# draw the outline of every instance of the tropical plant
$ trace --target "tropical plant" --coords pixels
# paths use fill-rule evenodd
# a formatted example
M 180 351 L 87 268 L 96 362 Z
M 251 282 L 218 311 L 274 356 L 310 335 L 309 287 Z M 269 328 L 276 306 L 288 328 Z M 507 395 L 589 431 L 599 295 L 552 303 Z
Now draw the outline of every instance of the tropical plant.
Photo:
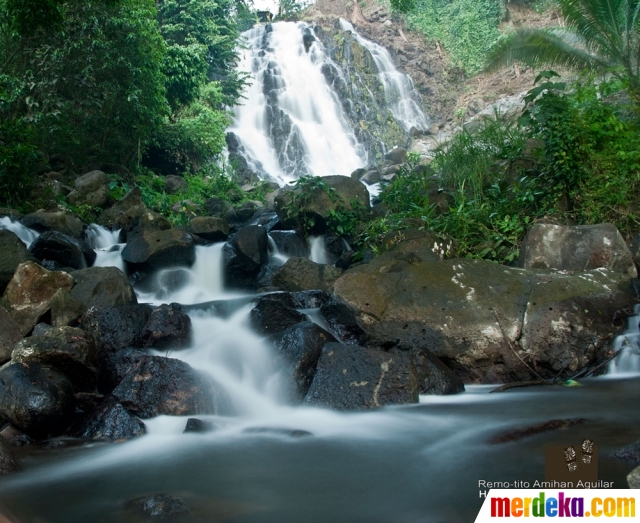
M 521 62 L 535 67 L 543 65 L 560 66 L 578 70 L 590 70 L 612 75 L 623 82 L 635 103 L 640 105 L 640 0 L 557 0 L 558 7 L 564 22 L 564 26 L 544 29 L 521 29 L 496 44 L 489 55 L 488 70 L 517 62 Z

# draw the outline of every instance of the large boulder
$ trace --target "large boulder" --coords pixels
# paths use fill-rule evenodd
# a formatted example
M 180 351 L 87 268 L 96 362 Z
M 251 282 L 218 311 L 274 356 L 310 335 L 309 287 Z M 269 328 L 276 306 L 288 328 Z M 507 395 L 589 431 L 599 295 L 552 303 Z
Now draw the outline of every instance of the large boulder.
M 225 392 L 207 375 L 197 372 L 187 364 L 179 360 L 157 356 L 140 356 L 119 384 L 112 392 L 113 397 L 131 412 L 143 418 L 150 418 L 161 414 L 177 416 L 204 414 L 227 414 L 231 412 L 229 400 Z
M 35 363 L 14 363 L 4 367 L 0 371 L 0 416 L 10 421 L 12 425 L 31 437 L 38 439 L 60 434 L 68 425 L 75 411 L 74 388 L 70 381 L 59 371 L 47 368 Z
M 26 215 L 21 219 L 21 223 L 27 227 L 39 232 L 45 232 L 51 230 L 60 232 L 79 240 L 83 238 L 85 226 L 82 221 L 75 216 L 61 211 L 49 212 L 40 210 L 34 213 Z
M 15 346 L 22 338 L 22 336 L 19 325 L 15 322 L 5 307 L 0 306 L 0 364 L 3 364 L 11 359 L 11 355 Z
M 330 291 L 334 283 L 342 274 L 342 270 L 329 265 L 319 264 L 312 261 L 306 258 L 291 257 L 280 269 L 273 279 L 273 285 L 283 290 L 288 291 L 321 290 Z
M 194 217 L 190 222 L 188 231 L 208 241 L 217 242 L 226 240 L 229 234 L 229 223 L 223 218 L 210 216 Z
M 606 268 L 626 275 L 630 278 L 637 278 L 637 272 L 632 255 L 623 238 L 615 226 L 611 224 L 606 224 L 575 226 L 565 226 L 539 223 L 533 226 L 523 241 L 520 250 L 519 266 L 526 268 L 541 268 L 554 269 L 571 272 L 579 272 L 602 268 Z
M 190 346 L 192 339 L 192 325 L 190 317 L 182 311 L 181 305 L 173 303 L 169 305 L 164 304 L 153 310 L 140 336 L 142 346 L 147 347 L 152 347 L 158 349 L 183 349 Z
M 156 231 L 167 230 L 171 228 L 171 224 L 168 220 L 157 213 L 147 208 L 142 201 L 142 195 L 140 189 L 137 187 L 132 190 L 113 206 L 105 211 L 97 220 L 99 225 L 110 226 L 113 230 L 121 229 L 127 238 L 132 238 L 144 231 Z
M 317 363 L 323 347 L 326 343 L 338 341 L 332 335 L 313 322 L 306 321 L 294 325 L 270 337 L 269 340 L 287 365 L 287 378 L 291 381 L 293 395 L 299 402 L 305 397 L 315 374 Z
M 175 194 L 185 190 L 189 187 L 186 181 L 183 177 L 175 175 L 168 175 L 164 177 L 164 186 L 166 194 Z
M 109 189 L 109 180 L 107 176 L 103 171 L 97 170 L 93 170 L 77 178 L 74 184 L 74 190 L 67 195 L 67 201 L 74 206 L 87 205 L 93 207 L 106 208 L 110 202 Z
M 527 270 L 503 266 L 481 260 L 407 261 L 394 258 L 391 252 L 349 270 L 335 282 L 334 291 L 339 299 L 356 310 L 358 324 L 369 337 L 368 343 L 388 349 L 394 347 L 404 350 L 428 349 L 467 382 L 484 383 L 507 382 L 543 378 L 565 378 L 605 357 L 607 340 L 618 330 L 613 321 L 616 311 L 635 301 L 628 276 L 604 269 L 598 269 L 574 275 L 559 274 L 555 271 Z
M 337 343 L 327 343 L 322 350 L 313 380 L 304 401 L 306 405 L 325 407 L 344 410 L 369 409 L 391 404 L 417 403 L 419 390 L 418 377 L 408 354 L 393 354 L 378 350 Z
M 9 282 L 13 276 L 18 266 L 27 261 L 34 261 L 33 257 L 21 239 L 17 235 L 10 231 L 5 229 L 0 229 L 0 293 L 4 292 Z
M 293 228 L 297 225 L 297 220 L 304 216 L 315 223 L 311 230 L 315 233 L 320 234 L 326 231 L 328 219 L 331 213 L 340 210 L 353 210 L 355 201 L 366 210 L 370 208 L 369 192 L 364 184 L 347 176 L 334 175 L 321 178 L 320 182 L 323 187 L 317 187 L 317 184 L 309 184 L 297 189 L 282 192 L 274 199 L 275 209 L 281 222 L 285 227 Z
M 10 474 L 17 471 L 18 467 L 16 462 L 11 443 L 4 438 L 0 436 L 0 475 Z
M 266 228 L 255 225 L 251 225 L 241 228 L 224 247 L 223 251 L 224 259 L 224 271 L 225 285 L 231 288 L 251 290 L 255 287 L 255 281 L 262 267 L 269 262 L 268 249 L 268 240 Z
M 145 231 L 137 236 L 125 246 L 122 252 L 122 258 L 131 270 L 155 270 L 175 266 L 191 266 L 195 261 L 195 245 L 191 236 L 183 231 L 174 229 L 159 231 Z
M 96 258 L 96 254 L 85 242 L 56 231 L 47 231 L 42 234 L 32 242 L 29 248 L 29 252 L 37 259 L 44 262 L 53 262 L 54 267 L 77 269 L 81 269 L 86 268 L 94 263 Z
M 367 334 L 360 325 L 357 311 L 347 304 L 338 299 L 332 295 L 321 304 L 320 312 L 332 334 L 338 338 L 341 342 L 359 345 L 365 344 L 368 338 Z
M 99 440 L 109 440 L 128 439 L 141 436 L 147 432 L 144 423 L 125 409 L 120 403 L 109 397 L 102 402 L 98 407 L 81 418 L 70 433 L 75 437 L 86 439 Z
M 95 387 L 97 372 L 97 358 L 93 339 L 82 330 L 71 327 L 60 327 L 47 330 L 43 335 L 26 338 L 17 344 L 12 354 L 12 363 L 38 363 L 46 367 L 52 367 L 64 373 L 72 382 L 78 391 L 92 392 Z
M 112 307 L 92 307 L 87 310 L 82 319 L 82 327 L 91 334 L 99 351 L 111 353 L 131 347 L 142 347 L 142 333 L 152 313 L 152 308 L 146 304 L 132 304 Z
M 289 257 L 298 257 L 305 258 L 309 256 L 309 248 L 305 239 L 295 231 L 271 231 L 269 235 L 278 251 L 279 254 Z
M 5 290 L 2 300 L 4 305 L 20 329 L 20 333 L 23 337 L 50 312 L 54 295 L 58 292 L 71 289 L 75 282 L 69 274 L 57 271 L 51 272 L 33 262 L 28 261 L 20 265 Z
M 274 334 L 282 331 L 295 324 L 307 320 L 306 316 L 293 308 L 282 303 L 282 300 L 274 299 L 268 295 L 259 299 L 250 313 L 250 321 L 251 325 L 256 332 L 262 335 Z
M 465 389 L 463 381 L 450 369 L 445 365 L 434 355 L 429 351 L 424 349 L 413 354 L 413 361 L 419 381 L 419 390 L 421 394 L 430 395 L 449 395 L 464 392 Z

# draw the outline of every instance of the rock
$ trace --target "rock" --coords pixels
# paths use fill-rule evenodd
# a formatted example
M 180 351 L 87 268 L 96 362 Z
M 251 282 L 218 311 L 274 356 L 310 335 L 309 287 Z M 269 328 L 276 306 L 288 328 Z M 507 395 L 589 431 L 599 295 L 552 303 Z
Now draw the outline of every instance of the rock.
M 408 356 L 404 354 L 390 354 L 382 351 L 337 343 L 327 343 L 322 350 L 313 380 L 304 401 L 305 405 L 347 410 L 375 408 L 391 404 L 418 403 L 418 381 L 415 371 Z
M 631 471 L 627 476 L 627 481 L 630 489 L 639 489 L 640 487 L 640 467 L 637 467 Z
M 255 285 L 255 280 L 263 266 L 268 264 L 268 241 L 266 229 L 260 226 L 249 225 L 240 229 L 225 246 L 223 251 L 224 259 L 224 269 L 225 285 L 231 288 L 248 289 L 253 289 Z
M 357 311 L 345 303 L 331 296 L 322 305 L 320 309 L 321 314 L 333 335 L 337 337 L 340 341 L 357 345 L 362 345 L 366 343 L 367 339 L 367 335 L 360 325 L 358 320 Z
M 82 327 L 91 334 L 99 351 L 112 353 L 130 347 L 142 347 L 142 333 L 152 313 L 152 308 L 146 304 L 133 304 L 111 307 L 92 307 L 87 310 L 82 320 Z
M 21 363 L 14 363 L 0 369 L 0 416 L 10 421 L 12 425 L 33 438 L 40 439 L 60 434 L 68 425 L 75 411 L 73 386 L 63 374 L 56 370 L 46 368 L 36 363 L 25 364 Z
M 396 165 L 404 163 L 407 161 L 407 150 L 401 147 L 397 147 L 386 153 L 384 157 L 387 162 L 392 165 Z
M 305 315 L 300 313 L 294 309 L 286 306 L 280 300 L 270 299 L 268 295 L 259 299 L 250 313 L 250 323 L 253 329 L 258 333 L 262 335 L 267 335 L 280 332 L 297 323 L 303 322 L 307 319 Z
M 613 224 L 604 224 L 580 226 L 564 226 L 538 223 L 534 225 L 522 242 L 520 253 L 519 266 L 526 268 L 545 268 L 561 270 L 571 272 L 581 272 L 599 268 L 606 268 L 626 275 L 630 278 L 637 278 L 637 271 L 630 251 L 621 235 Z
M 616 451 L 616 452 L 611 456 L 619 460 L 626 461 L 632 463 L 636 465 L 640 464 L 640 440 L 638 440 Z
M 138 498 L 128 501 L 125 505 L 126 508 L 145 518 L 160 521 L 170 521 L 181 520 L 190 514 L 185 499 L 164 494 L 157 494 L 159 495 L 147 496 Z
M 50 230 L 57 231 L 72 237 L 78 240 L 82 240 L 84 233 L 84 225 L 81 220 L 74 216 L 60 211 L 56 212 L 47 212 L 41 210 L 25 216 L 21 219 L 21 223 L 25 226 L 39 232 L 45 232 Z
M 201 211 L 201 207 L 197 204 L 191 200 L 187 199 L 175 203 L 171 209 L 174 213 L 179 213 L 183 212 L 189 215 L 193 215 L 197 214 Z
M 268 233 L 275 229 L 279 224 L 279 219 L 276 212 L 265 212 L 249 224 L 252 225 L 260 225 L 264 227 Z
M 103 212 L 97 221 L 99 225 L 108 226 L 114 230 L 121 229 L 124 235 L 128 240 L 145 231 L 159 231 L 171 229 L 171 224 L 168 220 L 157 213 L 148 209 L 142 201 L 141 190 L 137 187 L 132 190 L 122 199 L 110 208 Z
M 0 431 L 0 438 L 8 442 L 11 447 L 16 447 L 25 446 L 31 444 L 32 439 L 22 432 L 9 424 Z
M 29 248 L 29 252 L 36 258 L 41 261 L 53 261 L 56 267 L 64 268 L 81 269 L 86 268 L 95 261 L 96 256 L 94 251 L 83 246 L 81 242 L 69 236 L 56 231 L 48 231 L 43 233 L 33 241 Z M 85 253 L 88 250 L 93 254 L 88 261 L 85 257 Z
M 127 348 L 113 352 L 104 352 L 99 354 L 100 358 L 100 370 L 98 384 L 98 390 L 104 394 L 110 394 L 114 388 L 118 386 L 129 372 L 141 364 L 143 360 L 149 356 L 148 352 L 134 348 Z
M 230 404 L 225 392 L 207 375 L 197 372 L 187 364 L 179 360 L 157 356 L 142 356 L 112 392 L 113 397 L 131 412 L 143 418 L 149 418 L 159 415 L 181 416 L 203 414 L 216 414 L 223 415 L 231 412 Z
M 34 362 L 46 367 L 54 368 L 65 374 L 75 386 L 76 390 L 90 392 L 94 391 L 97 375 L 97 357 L 93 339 L 82 330 L 70 327 L 60 327 L 51 329 L 41 336 L 32 336 L 23 340 L 17 344 L 12 354 L 12 363 L 24 363 L 29 365 Z
M 352 249 L 344 239 L 332 233 L 329 233 L 324 236 L 324 245 L 328 264 L 341 268 L 347 268 L 354 253 Z
M 200 237 L 213 242 L 217 242 L 226 240 L 229 234 L 229 223 L 223 218 L 207 216 L 208 217 L 198 217 L 191 219 L 188 231 Z
M 189 187 L 186 181 L 183 177 L 174 175 L 168 175 L 164 177 L 164 182 L 165 192 L 168 194 L 175 194 L 185 190 Z
M 0 229 L 0 292 L 4 292 L 9 282 L 13 276 L 18 266 L 27 261 L 35 261 L 33 257 L 22 240 L 12 232 L 5 229 Z
M 204 210 L 212 216 L 216 216 L 221 217 L 228 213 L 227 212 L 235 210 L 230 204 L 224 200 L 218 197 L 213 197 L 206 200 L 204 204 Z
M 0 438 L 0 475 L 4 475 L 13 473 L 19 470 L 12 450 L 11 445 L 8 441 L 3 438 Z
M 273 285 L 273 279 L 279 270 L 281 265 L 264 265 L 261 269 L 255 280 L 255 288 L 259 293 L 268 291 L 266 290 L 276 289 Z
M 600 268 L 576 275 L 564 275 L 549 271 L 524 270 L 477 260 L 411 261 L 394 259 L 394 253 L 385 253 L 368 263 L 350 269 L 333 284 L 336 297 L 356 310 L 358 323 L 368 336 L 368 344 L 388 349 L 395 347 L 405 350 L 428 349 L 467 383 L 488 383 L 522 381 L 538 379 L 531 368 L 544 378 L 565 379 L 606 356 L 606 341 L 616 333 L 618 327 L 613 324 L 614 313 L 634 301 L 628 276 Z
M 131 270 L 155 270 L 175 266 L 191 266 L 195 261 L 195 246 L 192 237 L 185 232 L 175 229 L 145 232 L 137 236 L 125 246 L 122 252 L 122 258 Z
M 274 285 L 279 288 L 288 291 L 321 290 L 331 290 L 335 281 L 341 276 L 342 272 L 341 270 L 328 265 L 317 264 L 306 258 L 292 257 L 284 264 L 275 276 L 273 280 Z
M 317 363 L 324 345 L 329 342 L 337 341 L 332 335 L 313 322 L 305 321 L 293 325 L 269 338 L 269 340 L 279 354 L 287 364 L 287 374 L 293 385 L 293 392 L 296 399 L 300 401 L 305 397 L 315 374 Z
M 342 208 L 346 210 L 353 210 L 353 202 L 356 202 L 365 209 L 370 209 L 369 192 L 364 184 L 347 176 L 337 176 L 323 176 L 322 181 L 333 191 L 332 195 L 321 189 L 313 189 L 307 186 L 302 189 L 298 189 L 285 191 L 276 196 L 274 202 L 280 221 L 287 228 L 295 228 L 300 217 L 305 216 L 315 223 L 311 231 L 315 234 L 323 234 L 327 228 L 327 220 L 330 213 Z M 302 194 L 303 198 L 295 204 L 295 214 L 287 213 L 295 197 Z
M 421 394 L 434 395 L 449 395 L 464 392 L 465 389 L 463 381 L 450 369 L 429 351 L 424 349 L 413 356 L 413 361 L 419 381 L 419 391 Z
M 377 183 L 381 180 L 382 176 L 380 172 L 376 168 L 365 173 L 360 179 L 361 182 L 371 185 Z
M 70 290 L 76 281 L 68 274 L 63 272 L 51 272 L 32 262 L 28 261 L 19 265 L 12 279 L 5 290 L 2 300 L 9 313 L 17 324 L 19 328 L 21 336 L 27 335 L 33 328 L 50 311 L 54 294 L 60 290 Z
M 246 201 L 241 204 L 240 208 L 236 210 L 236 214 L 240 222 L 245 222 L 253 217 L 256 212 L 259 208 L 263 207 L 263 203 L 256 201 Z
M 147 432 L 144 423 L 130 413 L 119 403 L 112 398 L 107 398 L 94 410 L 81 418 L 71 432 L 74 437 L 96 440 L 106 440 L 129 439 L 141 436 Z
M 31 335 L 34 336 L 40 336 L 44 335 L 47 331 L 53 328 L 52 326 L 46 323 L 42 322 L 36 325 L 33 330 Z
M 272 231 L 269 235 L 273 241 L 278 250 L 279 254 L 290 257 L 298 257 L 305 258 L 309 256 L 309 249 L 306 240 L 301 235 L 294 231 Z
M 12 352 L 16 344 L 23 338 L 18 324 L 13 319 L 9 313 L 4 307 L 0 306 L 0 365 L 10 360 Z
M 413 228 L 398 231 L 394 231 L 383 236 L 381 248 L 383 252 L 387 251 L 409 255 L 410 256 L 393 255 L 395 259 L 407 261 L 409 263 L 418 263 L 421 261 L 434 261 L 452 258 L 456 256 L 456 246 L 452 239 L 443 239 L 431 231 L 426 231 Z M 411 255 L 416 255 L 418 259 L 412 258 Z
M 68 202 L 73 205 L 88 205 L 92 207 L 106 208 L 110 202 L 109 189 L 109 180 L 106 174 L 99 170 L 94 170 L 83 175 L 76 179 L 74 185 L 74 189 L 67 197 Z
M 359 180 L 368 172 L 368 168 L 358 168 L 351 173 L 350 176 L 352 179 Z
M 183 433 L 204 433 L 213 431 L 215 427 L 213 423 L 205 421 L 195 418 L 189 418 L 184 429 Z
M 182 307 L 178 304 L 174 303 L 170 305 L 164 304 L 155 309 L 151 314 L 148 321 L 141 334 L 142 347 L 152 347 L 158 349 L 182 349 L 190 346 L 192 339 L 192 326 L 190 317 L 182 311 Z

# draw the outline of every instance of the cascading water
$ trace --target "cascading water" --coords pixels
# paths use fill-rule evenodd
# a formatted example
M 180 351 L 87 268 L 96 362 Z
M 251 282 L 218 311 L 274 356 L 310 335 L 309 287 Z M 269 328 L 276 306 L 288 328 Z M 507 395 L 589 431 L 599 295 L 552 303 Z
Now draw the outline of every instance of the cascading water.
M 113 266 L 118 268 L 124 272 L 124 263 L 121 257 L 121 251 L 124 247 L 126 243 L 120 243 L 120 230 L 112 231 L 96 224 L 92 224 L 87 228 L 86 235 L 86 242 L 96 251 L 96 260 L 93 266 Z
M 39 233 L 33 230 L 26 227 L 20 223 L 14 220 L 9 217 L 2 217 L 0 220 L 0 229 L 5 229 L 11 231 L 23 241 L 27 247 L 39 236 Z
M 252 82 L 246 94 L 246 103 L 235 108 L 235 121 L 230 131 L 236 134 L 241 141 L 245 156 L 254 170 L 283 184 L 306 174 L 321 176 L 349 173 L 367 163 L 366 153 L 344 119 L 339 99 L 326 82 L 321 70 L 330 60 L 323 45 L 318 41 L 303 38 L 310 27 L 303 23 L 281 22 L 251 29 L 243 34 L 247 42 L 247 49 L 242 51 L 239 69 L 250 74 Z
M 627 326 L 623 334 L 617 336 L 612 345 L 613 352 L 621 351 L 619 355 L 612 360 L 609 365 L 608 372 L 609 376 L 615 376 L 629 374 L 636 374 L 640 373 L 640 305 L 634 305 L 634 314 L 627 319 Z

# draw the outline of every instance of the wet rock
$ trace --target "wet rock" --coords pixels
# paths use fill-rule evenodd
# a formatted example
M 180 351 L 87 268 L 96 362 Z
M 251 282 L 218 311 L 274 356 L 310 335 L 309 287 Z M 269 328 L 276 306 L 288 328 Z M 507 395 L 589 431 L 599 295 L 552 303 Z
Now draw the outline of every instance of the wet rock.
M 371 185 L 377 183 L 381 180 L 382 176 L 380 172 L 376 168 L 365 173 L 360 179 L 361 182 Z
M 84 224 L 78 218 L 73 215 L 58 211 L 58 212 L 39 211 L 25 216 L 20 220 L 23 225 L 39 232 L 45 232 L 50 230 L 57 231 L 72 237 L 78 240 L 82 240 L 84 233 Z
M 559 430 L 564 430 L 572 426 L 584 424 L 587 420 L 583 418 L 574 418 L 570 419 L 557 419 L 533 425 L 520 429 L 511 430 L 494 436 L 487 442 L 491 444 L 497 444 L 518 441 L 524 438 L 543 433 Z
M 186 181 L 183 177 L 174 175 L 168 175 L 164 177 L 164 182 L 165 192 L 168 194 L 175 194 L 187 189 L 188 185 Z
M 352 179 L 359 180 L 367 173 L 369 169 L 367 168 L 358 168 L 351 173 L 350 176 Z
M 322 307 L 332 296 L 327 292 L 319 290 L 308 290 L 304 291 L 285 293 L 281 294 L 288 294 L 292 301 L 293 307 L 297 309 L 310 309 Z
M 75 410 L 73 385 L 63 374 L 56 370 L 47 368 L 35 363 L 26 364 L 20 363 L 13 363 L 0 370 L 0 416 L 10 421 L 12 425 L 33 438 L 40 439 L 60 434 L 69 424 Z
M 190 235 L 177 229 L 171 229 L 160 231 L 145 231 L 136 237 L 126 245 L 122 252 L 122 258 L 131 270 L 155 270 L 175 266 L 191 266 L 195 261 L 195 245 Z
M 97 374 L 97 358 L 93 339 L 82 330 L 70 327 L 58 327 L 49 330 L 41 336 L 32 336 L 23 340 L 17 344 L 12 354 L 12 363 L 24 363 L 29 365 L 34 362 L 44 366 L 59 370 L 69 378 L 78 390 L 90 392 L 94 390 Z
M 206 217 L 198 217 L 191 219 L 188 231 L 200 237 L 213 242 L 217 242 L 226 240 L 229 234 L 229 225 L 225 219 L 217 217 L 208 216 Z
M 103 213 L 97 220 L 99 225 L 108 226 L 115 230 L 121 229 L 125 238 L 131 239 L 145 231 L 159 231 L 171 229 L 171 224 L 168 220 L 157 213 L 148 209 L 142 201 L 142 197 L 140 189 L 136 187 L 128 193 L 125 197 Z
M 241 229 L 223 248 L 225 285 L 231 288 L 244 289 L 254 289 L 256 278 L 260 272 L 261 267 L 268 264 L 268 242 L 266 229 L 260 226 L 248 226 Z
M 0 438 L 0 475 L 5 475 L 13 473 L 19 470 L 13 452 L 11 444 L 6 440 L 4 438 Z
M 233 206 L 221 198 L 217 197 L 213 197 L 206 200 L 204 204 L 204 210 L 212 216 L 217 217 L 224 217 L 229 211 L 233 211 Z
M 275 229 L 279 224 L 279 219 L 276 212 L 266 212 L 260 216 L 253 221 L 250 225 L 259 225 L 264 227 L 268 233 Z
M 301 235 L 294 231 L 272 231 L 269 235 L 275 244 L 280 254 L 291 257 L 299 257 L 304 258 L 309 256 L 309 249 L 306 240 Z
M 640 464 L 640 439 L 616 451 L 612 456 L 616 459 L 629 462 L 635 464 Z
M 367 335 L 360 325 L 357 316 L 356 310 L 345 303 L 332 296 L 325 301 L 321 307 L 320 312 L 333 334 L 343 342 L 355 344 L 365 344 L 367 340 Z
M 547 268 L 573 272 L 581 272 L 599 268 L 606 268 L 626 275 L 631 278 L 637 277 L 637 271 L 631 254 L 623 238 L 614 225 L 610 224 L 604 224 L 580 226 L 564 226 L 539 223 L 533 226 L 521 244 L 519 264 L 523 268 Z
M 253 217 L 257 210 L 264 206 L 262 203 L 257 201 L 247 201 L 242 203 L 240 207 L 236 210 L 236 214 L 240 222 L 245 222 Z
M 107 398 L 94 410 L 81 418 L 71 432 L 74 437 L 96 440 L 107 440 L 128 439 L 141 436 L 147 432 L 144 423 L 130 413 L 119 403 L 112 398 Z
M 35 261 L 33 257 L 23 242 L 13 232 L 3 229 L 0 232 L 0 293 L 4 291 L 19 265 L 27 261 Z
M 352 210 L 355 201 L 365 209 L 370 209 L 369 192 L 364 184 L 347 176 L 336 176 L 325 176 L 321 180 L 332 189 L 332 196 L 323 190 L 315 190 L 309 187 L 282 192 L 275 197 L 274 204 L 281 223 L 288 228 L 294 228 L 299 217 L 305 215 L 316 223 L 311 231 L 315 234 L 321 234 L 326 231 L 329 214 L 341 207 L 347 210 Z M 292 204 L 294 196 L 304 193 L 301 203 L 296 207 L 297 214 L 292 215 L 287 212 Z
M 264 265 L 261 269 L 258 275 L 255 280 L 255 287 L 258 292 L 264 292 L 269 289 L 276 289 L 273 285 L 273 279 L 281 267 L 278 265 Z
M 171 521 L 182 520 L 189 515 L 189 510 L 187 504 L 183 498 L 171 496 L 166 494 L 157 494 L 157 495 L 141 497 L 128 501 L 124 507 L 136 513 L 140 516 L 156 521 Z
M 53 328 L 52 326 L 46 323 L 42 322 L 36 325 L 33 330 L 31 335 L 34 336 L 40 336 L 44 335 L 47 331 Z
M 291 326 L 306 320 L 306 316 L 293 309 L 284 305 L 281 300 L 276 300 L 272 299 L 267 296 L 259 299 L 250 313 L 250 322 L 253 329 L 258 333 L 262 335 L 268 335 L 280 332 Z
M 157 356 L 146 356 L 139 358 L 117 387 L 112 392 L 113 397 L 131 412 L 143 418 L 151 418 L 162 414 L 177 416 L 204 414 L 227 414 L 231 410 L 229 400 L 225 392 L 207 375 L 197 372 L 187 364 L 179 360 Z
M 305 405 L 333 408 L 342 410 L 369 409 L 391 404 L 417 403 L 419 386 L 414 367 L 406 354 L 391 354 L 382 351 L 337 343 L 327 343 L 322 350 L 311 386 L 304 400 Z
M 29 250 L 34 257 L 41 261 L 49 261 L 54 262 L 55 266 L 62 268 L 68 267 L 74 269 L 81 269 L 86 268 L 95 261 L 95 252 L 91 250 L 93 254 L 88 261 L 85 257 L 85 249 L 80 241 L 69 236 L 55 231 L 48 231 L 43 233 L 30 245 Z
M 397 147 L 386 153 L 384 157 L 387 162 L 393 165 L 401 164 L 406 162 L 407 158 L 407 150 L 401 147 Z
M 312 433 L 304 430 L 298 429 L 292 429 L 272 427 L 251 427 L 243 430 L 242 432 L 246 434 L 265 434 L 270 435 L 285 436 L 295 438 L 299 438 L 303 437 L 312 436 Z
M 11 358 L 11 354 L 16 344 L 23 338 L 18 324 L 13 319 L 9 313 L 4 307 L 0 306 L 0 364 L 7 362 Z
M 173 303 L 169 305 L 164 304 L 154 310 L 151 314 L 148 321 L 141 334 L 142 347 L 153 347 L 159 349 L 181 349 L 189 347 L 192 339 L 192 326 L 190 317 L 182 311 L 182 307 L 178 304 Z
M 302 400 L 308 391 L 315 374 L 317 363 L 324 345 L 329 342 L 337 341 L 332 335 L 313 322 L 305 321 L 291 326 L 281 332 L 270 337 L 269 340 L 277 352 L 287 363 L 287 373 L 293 385 L 293 392 L 296 399 Z
M 100 374 L 99 373 L 98 387 L 99 391 L 105 394 L 110 394 L 116 386 L 118 386 L 129 372 L 135 368 L 141 365 L 142 361 L 150 355 L 147 352 L 139 349 L 132 348 L 128 348 L 114 352 L 106 352 L 99 354 Z
M 318 264 L 306 258 L 292 257 L 284 264 L 275 276 L 273 280 L 274 285 L 279 288 L 288 291 L 321 290 L 331 290 L 335 281 L 341 276 L 342 272 L 341 270 L 328 265 Z
M 133 304 L 114 307 L 91 307 L 82 318 L 82 327 L 92 335 L 98 349 L 102 352 L 108 352 L 112 353 L 130 347 L 142 347 L 141 335 L 152 313 L 152 308 L 146 304 Z
M 350 260 L 354 253 L 352 249 L 344 239 L 332 233 L 328 233 L 324 237 L 323 241 L 327 258 L 327 263 L 340 268 L 347 268 L 350 264 Z
M 28 445 L 32 443 L 32 439 L 21 431 L 9 424 L 3 428 L 0 432 L 0 438 L 9 443 L 10 447 L 19 447 Z
M 17 324 L 22 336 L 28 334 L 33 328 L 50 311 L 53 298 L 57 291 L 71 289 L 75 282 L 69 274 L 62 272 L 50 272 L 34 262 L 25 262 L 18 267 L 12 279 L 5 290 L 2 300 L 9 313 Z
M 74 190 L 68 194 L 67 199 L 69 203 L 76 206 L 83 205 L 88 205 L 92 207 L 106 208 L 110 202 L 109 189 L 109 180 L 106 174 L 99 170 L 94 170 L 83 175 L 77 178 L 74 184 Z
M 204 433 L 214 431 L 215 427 L 213 423 L 205 421 L 195 418 L 189 418 L 184 429 L 183 433 Z
M 463 381 L 450 369 L 445 365 L 435 356 L 429 351 L 423 350 L 413 355 L 413 361 L 419 381 L 420 394 L 433 395 L 449 395 L 464 392 L 465 389 Z
M 431 231 L 426 231 L 412 228 L 399 231 L 395 231 L 386 235 L 382 239 L 382 251 L 395 253 L 391 256 L 395 259 L 402 260 L 412 263 L 411 255 L 418 256 L 415 262 L 424 261 L 434 261 L 452 258 L 456 256 L 456 246 L 451 239 L 444 240 Z

